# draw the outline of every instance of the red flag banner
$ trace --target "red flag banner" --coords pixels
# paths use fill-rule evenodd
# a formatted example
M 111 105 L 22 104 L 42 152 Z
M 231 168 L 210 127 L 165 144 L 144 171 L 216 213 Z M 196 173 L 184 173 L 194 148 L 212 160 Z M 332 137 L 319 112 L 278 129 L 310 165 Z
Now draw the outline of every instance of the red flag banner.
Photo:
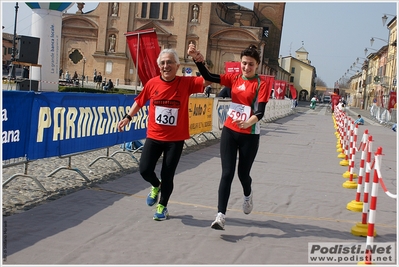
M 289 86 L 291 95 L 292 97 L 292 99 L 296 99 L 297 97 L 297 92 L 295 87 L 293 86 L 295 85 L 290 84 Z
M 241 68 L 241 62 L 225 62 L 225 71 L 226 75 L 228 73 L 237 73 L 241 74 L 242 73 Z
M 127 42 L 131 56 L 136 67 L 138 75 L 143 85 L 145 85 L 148 81 L 150 79 L 156 76 L 160 75 L 160 71 L 156 61 L 159 55 L 160 51 L 156 33 L 154 29 L 149 29 L 126 33 Z
M 268 93 L 269 91 L 269 95 L 271 98 L 270 94 L 271 94 L 274 81 L 274 76 L 262 74 L 259 74 L 259 76 L 260 80 L 266 82 L 266 86 Z
M 286 81 L 280 80 L 275 80 L 274 83 L 274 90 L 275 98 L 278 99 L 284 99 L 287 83 Z
M 390 92 L 389 98 L 388 109 L 391 113 L 391 109 L 394 108 L 394 107 L 397 102 L 397 92 Z

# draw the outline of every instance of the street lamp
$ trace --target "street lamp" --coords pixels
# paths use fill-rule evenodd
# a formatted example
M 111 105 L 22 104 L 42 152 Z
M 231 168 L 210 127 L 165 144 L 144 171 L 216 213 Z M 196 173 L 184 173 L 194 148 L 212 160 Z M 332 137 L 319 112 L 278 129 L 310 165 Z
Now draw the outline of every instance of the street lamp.
M 366 56 L 368 52 L 368 50 L 366 47 L 364 51 L 365 53 Z M 374 49 L 370 48 L 368 48 L 377 52 L 379 51 Z
M 360 73 L 358 70 L 353 70 L 352 67 L 352 65 L 349 70 L 348 68 L 346 74 L 350 75 L 350 77 L 352 77 Z M 353 73 L 350 73 L 351 70 Z
M 371 46 L 372 46 L 375 40 L 374 39 L 374 38 L 385 42 L 388 44 L 388 41 L 387 40 L 375 37 L 372 37 L 370 40 L 370 42 Z
M 358 57 L 357 56 L 356 63 L 359 63 L 360 58 L 366 60 L 368 60 L 366 58 Z
M 84 56 L 83 59 L 83 67 L 82 82 L 82 89 L 84 86 L 83 87 L 85 77 L 84 73 L 85 69 L 86 58 Z
M 14 27 L 13 40 L 13 44 L 11 56 L 11 74 L 9 74 L 9 79 L 15 79 L 15 62 L 16 44 L 16 34 L 17 20 L 17 16 L 19 5 L 18 7 L 18 2 L 16 2 L 15 11 L 15 18 Z
M 396 17 L 396 15 L 387 14 L 384 14 L 383 18 L 382 16 L 382 22 L 384 27 L 385 25 L 385 24 L 388 18 L 387 15 L 391 16 Z

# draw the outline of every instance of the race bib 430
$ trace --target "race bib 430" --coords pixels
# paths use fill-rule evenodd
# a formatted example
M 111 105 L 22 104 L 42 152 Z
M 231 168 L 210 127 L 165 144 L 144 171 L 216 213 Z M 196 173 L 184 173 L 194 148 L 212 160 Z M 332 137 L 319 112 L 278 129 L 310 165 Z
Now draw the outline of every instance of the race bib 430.
M 155 109 L 155 122 L 158 124 L 164 125 L 175 126 L 177 125 L 178 113 L 178 108 L 169 108 L 160 106 L 156 106 Z

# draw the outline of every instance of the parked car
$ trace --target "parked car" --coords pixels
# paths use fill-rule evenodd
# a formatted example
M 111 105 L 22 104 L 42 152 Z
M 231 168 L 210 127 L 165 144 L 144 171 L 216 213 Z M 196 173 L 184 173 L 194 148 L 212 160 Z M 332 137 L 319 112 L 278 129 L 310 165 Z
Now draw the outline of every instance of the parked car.
M 330 103 L 331 101 L 331 96 L 324 96 L 323 99 L 323 103 Z

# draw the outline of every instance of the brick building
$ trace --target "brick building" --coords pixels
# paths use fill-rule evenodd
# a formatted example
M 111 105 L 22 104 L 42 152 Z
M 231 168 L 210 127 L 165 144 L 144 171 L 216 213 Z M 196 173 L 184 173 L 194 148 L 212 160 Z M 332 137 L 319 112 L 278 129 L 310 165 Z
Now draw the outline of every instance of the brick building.
M 196 66 L 186 54 L 189 42 L 193 42 L 204 55 L 209 68 L 214 73 L 224 73 L 224 61 L 239 61 L 241 51 L 251 44 L 255 44 L 261 52 L 261 65 L 258 72 L 270 75 L 275 75 L 280 71 L 278 60 L 284 13 L 285 3 L 254 3 L 253 11 L 233 3 L 199 2 L 163 2 L 159 3 L 151 2 L 100 2 L 96 9 L 88 12 L 84 12 L 84 3 L 77 3 L 79 10 L 76 14 L 63 13 L 62 24 L 61 59 L 60 66 L 63 70 L 72 73 L 76 71 L 81 75 L 84 68 L 90 82 L 93 78 L 94 69 L 102 73 L 103 78 L 110 78 L 118 84 L 136 84 L 137 78 L 134 64 L 131 58 L 124 33 L 153 28 L 156 32 L 160 49 L 169 48 L 175 49 L 180 57 L 182 71 L 186 68 L 192 68 L 195 74 Z
M 8 33 L 4 33 L 3 31 L 2 36 L 2 64 L 3 74 L 7 74 L 6 71 L 6 67 L 10 65 L 11 61 L 11 57 L 13 44 L 13 35 Z

